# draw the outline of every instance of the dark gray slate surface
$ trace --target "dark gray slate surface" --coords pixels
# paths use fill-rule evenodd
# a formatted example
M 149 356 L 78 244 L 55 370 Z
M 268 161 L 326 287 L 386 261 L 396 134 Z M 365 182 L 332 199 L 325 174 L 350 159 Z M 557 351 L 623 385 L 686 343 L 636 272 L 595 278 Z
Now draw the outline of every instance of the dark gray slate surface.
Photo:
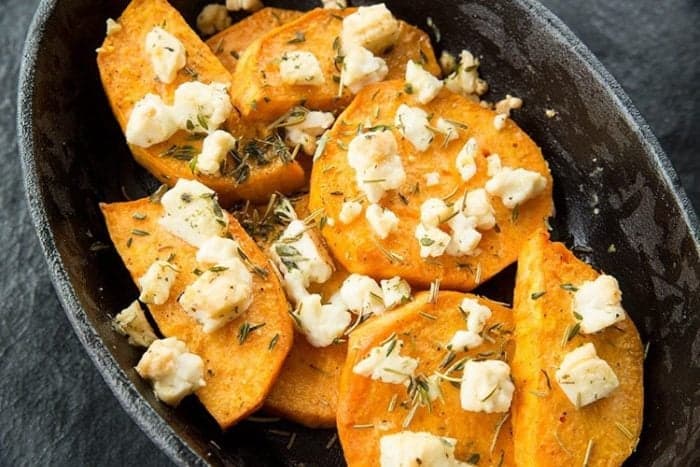
M 0 160 L 4 175 L 0 179 L 0 242 L 2 246 L 0 292 L 0 465 L 168 465 L 167 461 L 124 413 L 82 349 L 60 307 L 50 283 L 25 205 L 16 148 L 15 127 L 16 82 L 23 39 L 37 0 L 0 0 Z M 545 0 L 545 4 L 554 10 L 594 52 L 621 83 L 652 127 L 675 165 L 696 209 L 700 207 L 700 160 L 697 156 L 700 134 L 700 31 L 700 2 L 693 0 L 593 0 L 586 2 L 566 0 Z

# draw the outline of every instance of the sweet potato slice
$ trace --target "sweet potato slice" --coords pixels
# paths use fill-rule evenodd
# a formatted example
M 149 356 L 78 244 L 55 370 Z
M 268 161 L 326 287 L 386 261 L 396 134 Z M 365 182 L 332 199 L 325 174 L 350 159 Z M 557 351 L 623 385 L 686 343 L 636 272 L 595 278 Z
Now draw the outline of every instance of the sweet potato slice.
M 174 8 L 164 0 L 133 0 L 119 18 L 120 30 L 107 36 L 99 50 L 97 60 L 102 82 L 113 112 L 124 131 L 135 104 L 148 93 L 160 95 L 166 103 L 171 103 L 175 89 L 182 83 L 193 80 L 209 83 L 214 82 L 233 83 L 231 75 Z M 273 151 L 268 152 L 266 160 L 259 164 L 256 158 L 249 158 L 248 169 L 233 170 L 240 166 L 230 160 L 223 175 L 216 177 L 193 175 L 187 161 L 200 152 L 202 141 L 191 137 L 187 132 L 180 131 L 167 141 L 147 148 L 129 145 L 136 160 L 162 182 L 172 186 L 180 178 L 196 178 L 217 192 L 222 205 L 228 205 L 241 198 L 264 202 L 273 191 L 290 192 L 302 186 L 304 182 L 303 169 L 295 162 L 291 162 Z M 187 52 L 187 66 L 181 70 L 173 83 L 165 84 L 158 81 L 147 56 L 143 51 L 144 38 L 154 26 L 162 26 L 182 42 Z M 242 122 L 235 108 L 224 127 L 235 136 L 247 140 L 256 137 L 266 138 L 265 130 Z
M 232 74 L 235 70 L 240 56 L 250 44 L 263 35 L 273 29 L 298 18 L 305 13 L 299 11 L 268 7 L 258 11 L 213 36 L 206 41 L 207 44 L 226 69 Z
M 443 400 L 434 400 L 431 411 L 427 406 L 419 407 L 412 418 L 408 417 L 411 405 L 407 402 L 407 391 L 405 385 L 384 383 L 353 373 L 353 366 L 368 354 L 371 348 L 378 346 L 394 333 L 405 343 L 400 354 L 419 359 L 416 375 L 423 374 L 428 376 L 437 371 L 444 373 L 464 357 L 479 358 L 508 358 L 512 353 L 512 311 L 499 304 L 480 297 L 454 292 L 440 292 L 434 305 L 429 302 L 429 294 L 424 292 L 416 295 L 415 300 L 398 309 L 368 321 L 350 335 L 348 357 L 341 376 L 338 412 L 338 430 L 346 461 L 350 467 L 379 465 L 379 443 L 382 436 L 405 430 L 430 432 L 438 436 L 457 438 L 455 457 L 463 461 L 480 457 L 479 465 L 513 465 L 511 429 L 508 414 L 467 412 L 461 409 L 459 388 L 444 380 L 440 385 Z M 486 323 L 485 332 L 491 337 L 480 346 L 465 353 L 459 352 L 446 364 L 448 352 L 444 347 L 457 330 L 465 329 L 465 321 L 458 308 L 463 299 L 468 297 L 478 299 L 481 304 L 489 307 L 493 313 Z M 450 372 L 451 376 L 460 376 L 462 372 Z
M 314 9 L 296 20 L 277 28 L 251 44 L 241 56 L 234 74 L 234 82 L 247 84 L 233 88 L 233 101 L 245 117 L 265 121 L 272 121 L 303 101 L 306 107 L 316 110 L 334 111 L 344 108 L 354 97 L 345 89 L 339 98 L 339 69 L 336 65 L 337 49 L 333 46 L 342 29 L 342 18 L 356 11 L 353 7 L 341 10 Z M 386 79 L 397 79 L 404 76 L 406 63 L 409 59 L 425 62 L 425 68 L 439 76 L 440 69 L 437 63 L 427 34 L 411 25 L 401 22 L 399 39 L 393 48 L 384 55 L 389 71 Z M 313 53 L 318 59 L 325 78 L 325 84 L 318 86 L 286 85 L 282 83 L 279 73 L 279 61 L 285 52 L 304 50 Z
M 163 335 L 177 338 L 185 342 L 191 351 L 201 356 L 205 363 L 206 386 L 197 391 L 196 395 L 224 430 L 261 407 L 279 372 L 293 342 L 293 326 L 288 314 L 288 306 L 282 289 L 266 258 L 233 217 L 229 217 L 229 230 L 251 262 L 267 271 L 266 277 L 253 273 L 254 291 L 253 302 L 247 311 L 235 320 L 214 332 L 206 334 L 198 323 L 183 311 L 176 300 L 186 286 L 196 279 L 195 248 L 164 230 L 157 221 L 162 215 L 162 206 L 145 199 L 135 201 L 100 205 L 112 240 L 134 281 L 142 276 L 155 259 L 169 259 L 179 270 L 176 281 L 171 289 L 168 301 L 162 305 L 149 305 L 149 309 Z M 244 323 L 265 325 L 253 331 L 240 344 L 239 331 Z
M 599 275 L 593 268 L 579 260 L 562 244 L 550 242 L 544 230 L 533 236 L 524 247 L 519 257 L 514 302 L 515 335 L 516 349 L 513 360 L 513 375 L 517 388 L 513 408 L 514 447 L 517 465 L 542 466 L 581 465 L 591 444 L 587 466 L 607 466 L 620 465 L 634 451 L 641 429 L 643 405 L 642 367 L 643 351 L 639 336 L 632 320 L 628 318 L 595 334 L 577 335 L 567 342 L 564 336 L 575 322 L 571 309 L 573 293 L 567 284 L 577 285 L 584 281 L 593 280 Z M 618 377 L 620 386 L 609 396 L 577 410 L 566 397 L 556 383 L 554 374 L 564 355 L 587 342 L 594 343 L 598 356 L 607 361 Z
M 443 288 L 469 291 L 514 262 L 522 245 L 529 235 L 541 227 L 552 212 L 552 179 L 539 147 L 510 119 L 500 132 L 494 128 L 494 112 L 445 89 L 429 104 L 421 106 L 404 89 L 404 81 L 392 81 L 377 84 L 362 90 L 332 128 L 323 154 L 315 162 L 312 173 L 309 205 L 311 210 L 324 209 L 327 216 L 336 220 L 334 225 L 327 224 L 322 232 L 334 256 L 346 269 L 378 278 L 387 278 L 398 275 L 417 286 L 426 287 L 436 278 L 441 278 Z M 490 196 L 498 227 L 484 232 L 478 247 L 482 252 L 478 255 L 457 257 L 448 255 L 425 259 L 420 257 L 420 246 L 413 233 L 420 221 L 420 206 L 427 198 L 441 198 L 460 203 L 465 191 L 483 187 L 487 179 L 487 155 L 498 153 L 504 166 L 537 171 L 547 179 L 547 186 L 539 195 L 511 211 L 503 205 L 500 198 Z M 358 198 L 361 193 L 358 189 L 354 170 L 348 163 L 347 148 L 360 127 L 387 127 L 395 134 L 407 179 L 399 190 L 387 192 L 380 204 L 394 212 L 399 218 L 399 227 L 384 240 L 376 239 L 363 214 L 347 225 L 337 220 L 344 201 Z M 426 152 L 417 152 L 393 125 L 397 108 L 403 103 L 420 107 L 433 116 L 433 122 L 440 117 L 467 126 L 459 131 L 459 138 L 444 145 L 444 136 L 437 134 Z M 480 151 L 476 158 L 477 172 L 467 183 L 463 182 L 455 164 L 456 155 L 471 136 L 476 139 Z M 439 184 L 427 187 L 425 175 L 430 172 L 439 172 Z

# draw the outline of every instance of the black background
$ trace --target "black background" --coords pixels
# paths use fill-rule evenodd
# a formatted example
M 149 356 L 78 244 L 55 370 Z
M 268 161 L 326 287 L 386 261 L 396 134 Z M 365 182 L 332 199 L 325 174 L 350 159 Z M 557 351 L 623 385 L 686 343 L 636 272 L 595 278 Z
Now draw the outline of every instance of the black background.
M 38 0 L 0 0 L 0 200 L 2 207 L 0 214 L 0 335 L 0 465 L 168 465 L 168 461 L 124 413 L 80 345 L 62 311 L 51 285 L 26 207 L 21 181 L 15 129 L 17 76 L 24 37 Z M 618 80 L 651 126 L 675 166 L 696 209 L 700 208 L 700 159 L 696 153 L 700 148 L 700 106 L 700 2 L 693 0 L 588 0 L 543 0 L 544 4 L 558 14 L 591 49 Z

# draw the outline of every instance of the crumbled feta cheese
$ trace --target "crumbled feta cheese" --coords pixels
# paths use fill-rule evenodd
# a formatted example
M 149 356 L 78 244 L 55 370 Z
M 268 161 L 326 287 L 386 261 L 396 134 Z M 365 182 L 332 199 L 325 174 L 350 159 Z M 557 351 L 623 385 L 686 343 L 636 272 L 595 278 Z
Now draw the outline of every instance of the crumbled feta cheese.
M 226 0 L 226 8 L 230 11 L 238 11 L 242 10 L 247 11 L 256 11 L 264 7 L 264 6 L 261 0 Z
M 128 343 L 135 346 L 148 347 L 157 337 L 148 321 L 142 308 L 138 301 L 135 300 L 126 308 L 116 315 L 112 321 L 113 328 L 119 333 L 128 337 Z
M 456 256 L 473 255 L 478 253 L 477 247 L 482 237 L 481 233 L 476 230 L 476 220 L 472 217 L 465 217 L 462 213 L 458 213 L 449 220 L 448 224 L 452 231 L 451 239 L 446 249 L 446 253 L 452 256 Z
M 172 234 L 192 245 L 198 247 L 212 236 L 223 236 L 228 230 L 228 218 L 223 212 L 218 203 L 215 192 L 199 182 L 193 180 L 179 179 L 175 186 L 165 193 L 161 199 L 161 203 L 164 209 L 164 214 L 159 221 L 160 225 Z
M 440 176 L 439 172 L 431 172 L 424 175 L 424 177 L 426 182 L 426 186 L 430 187 L 438 185 L 440 182 Z
M 498 412 L 507 412 L 510 407 L 513 394 L 515 387 L 510 377 L 510 368 L 508 364 L 500 360 L 484 360 L 480 361 L 470 360 L 465 363 L 460 392 L 461 407 L 466 411 L 491 413 Z
M 211 35 L 223 30 L 230 26 L 232 22 L 227 10 L 226 6 L 217 4 L 207 4 L 202 10 L 198 16 L 196 22 L 197 28 L 201 34 L 207 35 Z
M 305 290 L 313 283 L 321 284 L 326 282 L 331 276 L 333 272 L 333 266 L 325 249 L 317 235 L 313 235 L 308 226 L 302 220 L 293 220 L 286 228 L 280 238 L 272 244 L 270 251 L 271 257 L 284 277 L 285 287 L 288 296 L 296 305 L 309 293 Z
M 453 438 L 440 437 L 427 432 L 420 432 L 403 431 L 380 437 L 380 467 L 469 467 L 473 465 L 455 459 L 454 453 L 457 440 Z
M 155 27 L 146 35 L 145 42 L 145 49 L 157 78 L 164 83 L 172 83 L 175 79 L 179 70 L 185 66 L 186 62 L 186 50 L 181 41 L 167 31 L 160 27 Z
M 302 331 L 311 345 L 315 347 L 326 347 L 334 343 L 335 340 L 341 336 L 352 320 L 352 316 L 341 304 L 333 303 L 321 305 L 321 296 L 317 294 L 312 294 L 303 297 L 294 313 L 297 318 Z
M 193 133 L 206 133 L 216 130 L 226 121 L 233 109 L 227 89 L 229 84 L 219 83 L 204 84 L 196 81 L 191 81 L 181 84 L 175 91 L 173 108 L 176 119 L 180 127 Z
M 305 114 L 305 118 L 301 122 L 291 125 L 285 126 L 285 140 L 292 146 L 300 145 L 304 152 L 309 155 L 313 155 L 317 146 L 317 138 L 323 134 L 325 130 L 332 126 L 335 118 L 331 112 L 310 111 Z
M 459 137 L 458 129 L 456 125 L 441 117 L 437 121 L 435 127 L 437 130 L 443 134 L 447 143 L 451 142 Z
M 508 115 L 504 114 L 498 114 L 494 117 L 493 124 L 495 128 L 495 129 L 499 131 L 505 128 L 506 121 L 508 117 Z
M 381 239 L 386 239 L 392 231 L 393 231 L 398 227 L 399 221 L 398 217 L 394 213 L 394 212 L 377 204 L 371 204 L 367 209 L 365 215 L 367 220 L 375 235 Z
M 342 9 L 347 8 L 347 0 L 322 0 L 322 4 L 324 9 Z
M 143 303 L 158 305 L 162 305 L 168 300 L 171 288 L 175 280 L 177 274 L 177 270 L 173 265 L 166 261 L 156 260 L 151 265 L 143 276 L 138 279 L 138 283 L 141 291 L 139 298 Z
M 196 261 L 201 264 L 212 264 L 223 263 L 233 259 L 240 258 L 238 251 L 240 247 L 238 242 L 229 238 L 214 236 L 203 242 L 196 253 Z
M 417 227 L 415 233 L 415 237 L 418 241 L 420 246 L 420 255 L 422 258 L 431 257 L 438 257 L 443 255 L 451 239 L 450 235 L 436 227 L 427 227 L 421 223 Z
M 476 159 L 479 150 L 477 141 L 472 136 L 466 143 L 457 155 L 455 163 L 458 170 L 463 181 L 468 181 L 475 175 L 477 170 Z
M 406 178 L 396 139 L 391 131 L 374 131 L 360 134 L 350 142 L 347 155 L 349 165 L 356 171 L 356 181 L 359 189 L 364 192 L 371 203 L 378 203 L 387 191 L 397 189 L 402 185 Z
M 480 304 L 478 300 L 469 298 L 465 298 L 460 304 L 460 308 L 462 312 L 467 314 L 467 330 L 477 333 L 482 332 L 487 321 L 492 315 L 492 311 L 486 306 Z
M 412 60 L 409 60 L 406 67 L 405 80 L 415 94 L 417 99 L 421 104 L 427 104 L 435 98 L 443 87 L 443 82 L 427 71 L 420 65 Z
M 483 343 L 483 339 L 478 333 L 467 330 L 457 330 L 447 345 L 448 348 L 455 351 L 466 351 L 481 346 Z
M 344 224 L 348 224 L 352 222 L 361 214 L 362 210 L 362 203 L 353 201 L 347 201 L 342 204 L 341 210 L 338 217 L 340 221 Z
M 460 62 L 457 70 L 448 76 L 445 81 L 445 86 L 452 91 L 463 95 L 472 99 L 476 100 L 488 90 L 488 84 L 483 79 L 479 78 L 478 70 L 479 64 L 479 60 L 472 55 L 469 51 L 463 50 L 460 55 Z
M 501 114 L 510 115 L 511 110 L 518 109 L 522 107 L 523 103 L 522 99 L 512 96 L 508 94 L 505 98 L 499 101 L 495 105 L 495 109 L 496 113 Z
M 186 396 L 205 386 L 204 375 L 204 364 L 201 358 L 197 355 L 189 352 L 185 343 L 172 337 L 154 341 L 143 355 L 135 368 L 139 375 L 153 383 L 155 395 L 164 402 L 172 406 L 176 406 Z
M 571 403 L 580 408 L 610 395 L 619 385 L 618 378 L 608 363 L 604 360 L 598 357 L 593 343 L 588 343 L 570 352 L 565 356 L 555 374 L 556 381 Z
M 552 118 L 556 117 L 558 114 L 558 112 L 556 110 L 552 109 L 545 109 L 545 113 L 546 117 L 551 119 Z
M 149 147 L 167 140 L 178 130 L 178 126 L 174 118 L 171 108 L 165 104 L 159 96 L 152 94 L 146 94 L 142 99 L 137 102 L 131 112 L 125 132 L 127 141 L 130 144 L 145 148 Z
M 400 355 L 403 345 L 403 341 L 394 337 L 380 346 L 372 348 L 367 356 L 353 367 L 353 373 L 386 383 L 401 384 L 408 380 L 414 373 L 418 365 L 418 360 L 408 357 Z
M 494 227 L 496 222 L 495 216 L 495 212 L 490 202 L 489 196 L 483 188 L 479 188 L 468 192 L 464 199 L 463 212 L 465 216 L 474 218 L 476 222 L 476 228 L 482 230 L 488 230 Z
M 439 63 L 443 74 L 443 76 L 448 76 L 456 70 L 457 66 L 457 61 L 455 56 L 447 51 L 443 50 L 439 59 Z
M 221 130 L 217 130 L 207 135 L 203 142 L 201 152 L 197 157 L 195 167 L 197 171 L 203 174 L 211 176 L 215 176 L 220 174 L 221 165 L 225 160 L 228 152 L 234 149 L 236 145 L 236 139 L 228 132 Z
M 420 222 L 427 227 L 437 227 L 448 220 L 453 214 L 453 208 L 449 206 L 440 198 L 429 198 L 422 203 L 420 210 Z
M 601 275 L 593 281 L 587 281 L 580 285 L 574 295 L 573 302 L 573 311 L 581 317 L 581 332 L 585 334 L 594 333 L 625 319 L 627 315 L 621 304 L 622 295 L 617 280 L 609 275 Z
M 487 164 L 487 174 L 490 178 L 494 176 L 502 169 L 502 165 L 500 157 L 498 154 L 491 154 L 486 158 Z
M 382 58 L 374 56 L 370 51 L 362 47 L 354 46 L 345 49 L 345 55 L 343 59 L 343 68 L 341 82 L 346 87 L 354 94 L 358 93 L 361 89 L 370 84 L 382 81 L 388 73 L 388 67 L 386 63 Z
M 424 151 L 428 148 L 434 137 L 432 132 L 429 128 L 428 114 L 422 109 L 401 104 L 396 113 L 395 120 L 395 125 L 400 131 L 403 136 L 410 141 L 415 148 L 419 151 Z
M 442 398 L 442 391 L 440 385 L 442 378 L 438 375 L 434 374 L 426 378 L 425 382 L 427 386 L 427 391 L 428 397 L 431 402 L 436 400 Z
M 380 281 L 385 309 L 390 309 L 405 303 L 409 301 L 411 296 L 411 288 L 407 281 L 397 276 L 387 280 L 382 280 Z
M 344 18 L 342 26 L 341 39 L 342 46 L 344 51 L 354 46 L 364 47 L 374 54 L 379 54 L 396 43 L 400 34 L 399 22 L 386 7 L 384 3 L 365 7 L 359 7 L 356 12 Z
M 109 36 L 113 34 L 117 33 L 122 30 L 122 26 L 116 21 L 109 17 L 106 21 L 106 36 Z
M 340 299 L 350 311 L 360 315 L 381 315 L 385 310 L 383 292 L 381 288 L 374 279 L 368 276 L 357 274 L 351 274 L 342 284 L 338 294 Z
M 504 167 L 488 180 L 485 185 L 485 189 L 489 194 L 500 197 L 504 206 L 511 209 L 538 195 L 547 187 L 547 179 L 539 173 L 521 168 L 513 169 L 508 167 Z
M 289 51 L 284 54 L 280 62 L 280 77 L 283 83 L 290 85 L 301 85 L 318 86 L 325 83 L 325 79 L 317 57 L 313 53 L 306 51 Z

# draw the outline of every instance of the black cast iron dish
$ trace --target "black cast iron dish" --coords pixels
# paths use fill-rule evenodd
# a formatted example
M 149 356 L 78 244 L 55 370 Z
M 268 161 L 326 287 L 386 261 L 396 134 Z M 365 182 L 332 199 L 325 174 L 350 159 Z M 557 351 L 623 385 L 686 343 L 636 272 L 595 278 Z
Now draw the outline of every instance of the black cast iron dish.
M 697 368 L 700 350 L 700 251 L 698 222 L 671 166 L 650 131 L 613 78 L 560 21 L 533 0 L 426 1 L 406 2 L 395 0 L 386 3 L 397 16 L 426 29 L 426 16 L 431 16 L 443 36 L 434 46 L 456 52 L 466 47 L 482 59 L 481 73 L 491 84 L 490 100 L 509 92 L 525 99 L 526 105 L 514 118 L 542 147 L 554 175 L 557 216 L 553 221 L 554 237 L 565 241 L 583 258 L 621 280 L 625 306 L 650 346 L 645 365 L 645 420 L 641 441 L 628 466 L 696 465 L 700 458 L 700 376 Z M 343 465 L 338 442 L 327 448 L 334 432 L 309 430 L 282 422 L 271 425 L 245 421 L 223 435 L 193 397 L 174 410 L 160 404 L 132 369 L 140 354 L 111 330 L 109 319 L 138 294 L 114 250 L 100 248 L 109 241 L 96 203 L 144 196 L 156 186 L 154 180 L 134 163 L 107 103 L 98 78 L 94 50 L 104 38 L 106 17 L 117 17 L 128 2 L 102 0 L 42 1 L 29 32 L 22 69 L 19 98 L 19 139 L 28 201 L 56 289 L 79 338 L 125 409 L 162 450 L 180 464 L 287 465 Z M 512 285 L 513 267 L 480 290 L 493 298 L 510 299 L 503 291 Z M 191 22 L 206 1 L 180 1 L 172 2 Z M 320 2 L 268 1 L 269 5 L 309 9 Z M 544 108 L 555 108 L 560 114 L 552 120 L 545 118 Z M 269 428 L 294 433 L 294 439 Z

